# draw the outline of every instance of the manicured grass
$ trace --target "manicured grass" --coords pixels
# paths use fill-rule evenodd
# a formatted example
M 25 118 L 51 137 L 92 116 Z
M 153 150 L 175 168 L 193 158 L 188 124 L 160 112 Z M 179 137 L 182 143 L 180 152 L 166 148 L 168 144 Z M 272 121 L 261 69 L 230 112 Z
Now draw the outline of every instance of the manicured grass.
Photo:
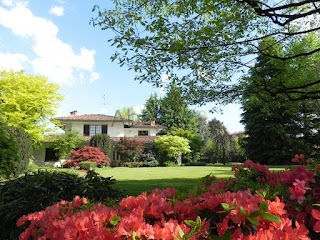
M 183 193 L 196 192 L 202 178 L 207 175 L 211 174 L 219 178 L 228 178 L 233 176 L 233 172 L 231 170 L 231 165 L 216 165 L 212 166 L 196 166 L 166 167 L 144 168 L 122 168 L 124 167 L 101 169 L 97 168 L 96 170 L 101 176 L 108 177 L 113 177 L 116 181 L 115 187 L 124 191 L 128 195 L 132 195 L 136 196 L 145 191 L 149 192 L 155 188 L 164 188 L 173 187 L 177 189 L 178 191 Z

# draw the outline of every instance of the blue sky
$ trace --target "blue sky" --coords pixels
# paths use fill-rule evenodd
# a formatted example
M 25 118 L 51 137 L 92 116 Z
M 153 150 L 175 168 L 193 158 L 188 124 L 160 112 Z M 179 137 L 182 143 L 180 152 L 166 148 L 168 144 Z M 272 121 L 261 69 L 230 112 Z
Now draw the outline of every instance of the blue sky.
M 156 92 L 160 97 L 164 94 L 160 89 L 154 88 L 151 84 L 134 81 L 134 72 L 127 71 L 126 67 L 121 68 L 116 62 L 111 62 L 110 57 L 115 49 L 106 41 L 113 36 L 111 32 L 103 31 L 89 24 L 91 18 L 96 16 L 91 10 L 96 3 L 103 8 L 110 4 L 108 0 L 31 0 L 27 1 L 15 0 L 0 0 L 0 70 L 24 70 L 28 73 L 44 76 L 61 86 L 61 93 L 64 97 L 56 114 L 60 116 L 68 115 L 70 111 L 77 110 L 79 114 L 100 113 L 114 115 L 117 109 L 126 106 L 134 106 L 137 110 L 141 108 L 150 94 Z M 243 126 L 239 123 L 241 111 L 238 105 L 229 105 L 222 108 L 224 114 L 213 114 L 208 112 L 215 104 L 208 104 L 204 106 L 191 108 L 202 110 L 206 113 L 209 120 L 215 118 L 223 122 L 230 132 L 243 131 Z

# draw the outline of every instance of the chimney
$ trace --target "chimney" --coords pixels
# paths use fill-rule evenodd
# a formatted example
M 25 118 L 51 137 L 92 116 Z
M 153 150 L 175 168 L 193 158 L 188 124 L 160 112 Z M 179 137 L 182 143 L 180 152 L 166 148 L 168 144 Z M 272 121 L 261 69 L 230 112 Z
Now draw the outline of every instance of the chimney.
M 77 115 L 77 110 L 73 110 L 75 111 L 71 111 L 70 114 L 71 115 Z
M 150 124 L 151 126 L 155 126 L 156 124 L 156 119 L 155 118 L 151 118 L 150 120 Z

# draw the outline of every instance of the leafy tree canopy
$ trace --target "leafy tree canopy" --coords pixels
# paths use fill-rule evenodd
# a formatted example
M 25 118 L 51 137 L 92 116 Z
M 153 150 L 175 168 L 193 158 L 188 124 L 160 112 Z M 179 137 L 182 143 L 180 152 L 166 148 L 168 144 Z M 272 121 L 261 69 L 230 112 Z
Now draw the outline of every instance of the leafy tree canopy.
M 59 159 L 64 159 L 68 158 L 77 147 L 79 147 L 80 143 L 84 140 L 80 137 L 78 132 L 74 131 L 65 131 L 65 133 L 59 134 L 54 135 L 50 136 L 50 138 L 53 144 L 53 148 L 57 151 Z
M 138 116 L 133 106 L 129 106 L 131 107 L 123 107 L 116 110 L 116 112 L 115 116 L 121 118 L 128 120 L 130 120 L 134 121 L 138 119 Z
M 144 144 L 140 142 L 138 142 L 134 140 L 129 139 L 125 137 L 123 139 L 122 137 L 118 143 L 117 143 L 115 147 L 117 151 L 121 156 L 122 158 L 121 160 L 124 162 L 128 161 L 131 162 L 136 161 L 139 155 L 143 153 L 144 151 Z
M 146 121 L 150 121 L 150 119 L 155 119 L 159 124 L 160 120 L 160 118 L 161 112 L 160 114 L 161 108 L 161 100 L 156 93 L 152 94 L 150 96 L 146 101 L 146 102 L 142 111 L 141 118 Z
M 319 14 L 320 10 L 319 1 L 299 0 L 270 1 L 266 0 L 226 0 L 222 1 L 212 0 L 170 0 L 153 0 L 149 1 L 141 0 L 113 0 L 113 9 L 105 9 L 95 6 L 93 10 L 98 16 L 90 22 L 95 26 L 99 26 L 103 30 L 110 30 L 114 32 L 114 37 L 109 40 L 118 50 L 112 55 L 112 60 L 117 60 L 121 66 L 125 65 L 137 73 L 136 79 L 140 81 L 146 81 L 158 86 L 162 85 L 162 74 L 167 74 L 170 80 L 180 84 L 185 94 L 192 103 L 204 103 L 214 101 L 226 103 L 234 100 L 244 88 L 235 81 L 231 81 L 232 77 L 237 78 L 246 67 L 252 67 L 258 53 L 284 62 L 304 56 L 309 56 L 320 51 L 319 45 L 310 45 L 310 49 L 300 48 L 295 51 L 269 54 L 268 49 L 275 44 L 283 46 L 300 39 L 307 33 L 315 32 L 320 29 Z M 292 75 L 295 85 L 288 87 L 288 91 L 293 87 L 302 90 L 307 88 L 301 96 L 305 98 L 314 97 L 319 93 L 308 89 L 309 84 L 319 84 L 319 80 L 305 82 L 300 82 L 297 75 Z M 277 41 L 261 48 L 258 42 L 271 36 Z M 282 92 L 286 92 L 287 87 L 283 85 Z
M 49 83 L 47 79 L 43 77 L 25 74 L 24 72 L 2 71 L 0 74 L 0 107 L 1 117 L 7 125 L 23 129 L 32 136 L 34 142 L 38 142 L 43 136 L 45 129 L 45 120 L 55 115 L 58 103 L 63 98 L 58 94 L 59 86 L 53 83 Z
M 179 128 L 196 132 L 198 131 L 197 121 L 198 119 L 194 111 L 190 110 L 184 97 L 182 94 L 182 90 L 177 85 L 173 84 L 169 88 L 165 97 L 161 100 L 160 119 L 160 123 L 169 131 L 175 128 Z
M 260 54 L 254 67 L 243 80 L 245 86 L 242 98 L 243 110 L 242 118 L 248 137 L 246 141 L 247 154 L 250 159 L 264 163 L 273 164 L 279 164 L 289 162 L 292 156 L 298 153 L 303 153 L 309 156 L 313 155 L 318 152 L 316 144 L 319 140 L 319 99 L 304 99 L 302 90 L 296 87 L 297 82 L 300 83 L 309 84 L 307 90 L 316 92 L 320 89 L 318 85 L 312 84 L 319 79 L 319 74 L 317 69 L 320 63 L 320 56 L 318 52 L 308 56 L 302 56 L 296 59 L 289 60 L 285 62 Z M 269 55 L 276 54 L 281 55 L 286 51 L 290 54 L 300 51 L 299 49 L 311 50 L 315 44 L 320 45 L 319 37 L 315 33 L 310 33 L 304 37 L 299 41 L 291 43 L 284 48 L 278 45 L 268 49 Z M 274 38 L 268 38 L 261 42 L 262 47 L 276 41 Z M 282 92 L 285 85 L 287 89 L 286 94 L 278 94 Z
M 155 144 L 159 151 L 163 153 L 167 154 L 168 157 L 175 158 L 179 157 L 182 154 L 191 152 L 188 139 L 182 137 L 169 135 L 163 135 L 165 136 L 160 136 L 155 139 Z

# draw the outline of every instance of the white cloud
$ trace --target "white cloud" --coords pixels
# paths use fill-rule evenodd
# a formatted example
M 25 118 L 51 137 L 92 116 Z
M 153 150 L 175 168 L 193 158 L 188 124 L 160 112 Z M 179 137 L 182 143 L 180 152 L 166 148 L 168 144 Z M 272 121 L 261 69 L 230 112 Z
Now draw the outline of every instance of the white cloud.
M 23 67 L 27 64 L 28 60 L 28 57 L 25 55 L 18 53 L 0 53 L 0 70 L 9 70 L 20 71 L 25 69 L 25 67 Z
M 50 14 L 57 16 L 63 16 L 64 14 L 64 8 L 61 6 L 53 6 L 49 11 Z
M 3 5 L 8 6 L 12 6 L 13 4 L 13 0 L 3 0 L 1 1 Z
M 52 22 L 44 18 L 36 16 L 28 9 L 24 3 L 18 2 L 14 7 L 7 9 L 0 7 L 0 27 L 3 26 L 11 30 L 13 34 L 26 40 L 30 40 L 30 47 L 35 55 L 29 62 L 34 74 L 44 75 L 49 78 L 49 80 L 62 84 L 71 84 L 76 80 L 79 75 L 88 77 L 84 80 L 92 82 L 99 78 L 99 74 L 93 70 L 95 63 L 94 56 L 96 51 L 87 49 L 84 47 L 80 48 L 80 53 L 76 53 L 71 46 L 60 39 L 58 37 L 59 28 Z

